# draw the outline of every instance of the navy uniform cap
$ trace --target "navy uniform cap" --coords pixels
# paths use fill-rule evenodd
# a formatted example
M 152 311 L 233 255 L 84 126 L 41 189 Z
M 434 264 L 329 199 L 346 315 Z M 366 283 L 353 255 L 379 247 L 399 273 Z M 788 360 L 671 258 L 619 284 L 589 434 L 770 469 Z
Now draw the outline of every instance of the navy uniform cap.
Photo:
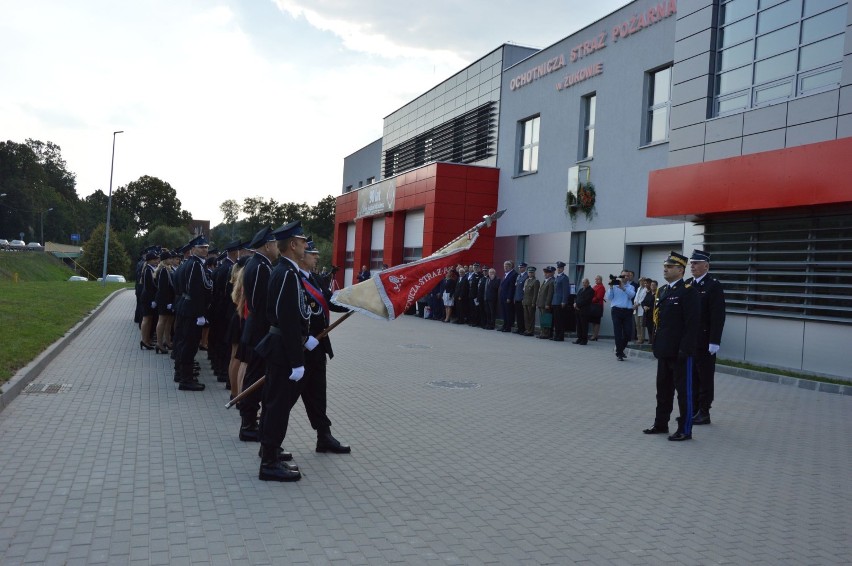
M 542 270 L 545 272 L 555 272 L 555 267 L 551 266 L 547 266 Z
M 307 244 L 307 246 L 306 253 L 318 254 L 320 253 L 313 240 L 309 238 Z
M 204 246 L 208 246 L 209 242 L 203 234 L 198 236 L 189 242 L 188 247 Z
M 710 254 L 702 250 L 694 249 L 691 256 L 689 261 L 701 261 L 710 262 Z
M 270 241 L 273 241 L 272 232 L 271 228 L 267 226 L 258 231 L 248 245 L 248 248 L 253 249 L 257 249 L 261 247 Z
M 297 220 L 289 223 L 279 228 L 272 232 L 275 240 L 284 240 L 295 237 L 307 239 L 302 228 L 301 221 Z
M 238 239 L 228 243 L 224 247 L 224 252 L 230 252 L 238 250 L 245 245 L 242 241 Z
M 174 256 L 173 255 L 171 251 L 166 250 L 160 251 L 159 258 L 161 261 L 169 259 Z
M 689 260 L 683 255 L 674 251 L 671 251 L 669 257 L 664 261 L 664 265 L 678 265 L 685 268 Z
M 145 256 L 145 260 L 148 261 L 154 260 L 159 258 L 159 254 L 158 254 L 153 251 L 148 251 Z
M 559 268 L 564 268 L 566 265 L 567 264 L 561 261 L 557 261 L 559 262 L 556 262 L 556 267 Z
M 214 256 L 219 254 L 219 250 L 216 248 L 211 248 L 209 249 L 208 250 L 208 255 Z
M 526 268 L 528 264 L 525 262 L 520 262 L 518 265 L 519 268 Z

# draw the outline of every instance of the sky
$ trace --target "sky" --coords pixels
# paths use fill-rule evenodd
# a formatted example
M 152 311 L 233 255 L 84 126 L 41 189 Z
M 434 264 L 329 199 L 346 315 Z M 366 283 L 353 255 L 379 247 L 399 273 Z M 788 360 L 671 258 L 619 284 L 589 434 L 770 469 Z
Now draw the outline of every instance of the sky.
M 343 158 L 381 137 L 383 118 L 505 42 L 543 49 L 628 3 L 624 0 L 434 0 L 427 2 L 396 0 L 146 0 L 131 2 L 109 0 L 0 0 L 0 140 L 22 143 L 29 138 L 59 144 L 68 170 L 76 174 L 78 196 L 109 190 L 112 144 L 115 137 L 113 190 L 148 174 L 171 184 L 183 206 L 197 219 L 222 222 L 221 202 L 254 197 L 312 204 L 329 195 L 341 195 Z

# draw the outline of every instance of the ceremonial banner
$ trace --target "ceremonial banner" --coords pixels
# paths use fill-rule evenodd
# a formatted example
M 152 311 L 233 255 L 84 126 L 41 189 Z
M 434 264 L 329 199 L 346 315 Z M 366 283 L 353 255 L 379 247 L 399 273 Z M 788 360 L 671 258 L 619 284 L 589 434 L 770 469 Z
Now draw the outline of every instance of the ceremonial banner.
M 469 249 L 477 239 L 481 228 L 488 226 L 506 211 L 500 211 L 487 217 L 481 222 L 431 255 L 411 263 L 399 265 L 376 273 L 370 279 L 335 292 L 331 299 L 333 303 L 365 314 L 374 318 L 392 320 L 401 315 L 419 299 L 431 290 L 450 270 L 456 264 L 459 254 Z

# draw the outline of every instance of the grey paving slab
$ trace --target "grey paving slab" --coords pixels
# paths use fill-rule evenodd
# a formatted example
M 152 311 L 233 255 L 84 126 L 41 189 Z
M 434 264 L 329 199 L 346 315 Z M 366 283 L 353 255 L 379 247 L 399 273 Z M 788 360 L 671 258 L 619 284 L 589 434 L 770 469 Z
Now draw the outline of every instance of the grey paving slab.
M 138 331 L 131 321 L 133 297 L 127 292 L 113 299 L 43 370 L 36 382 L 68 385 L 63 393 L 21 393 L 0 414 L 0 456 L 5 477 L 0 492 L 0 564 L 179 564 L 843 564 L 852 556 L 852 493 L 848 488 L 852 449 L 848 434 L 852 397 L 719 374 L 712 426 L 696 427 L 694 441 L 678 444 L 640 434 L 654 419 L 654 361 L 637 357 L 618 363 L 607 340 L 583 347 L 405 317 L 389 324 L 356 315 L 332 333 L 336 356 L 329 364 L 329 414 L 338 437 L 354 446 L 351 455 L 317 454 L 302 404 L 294 410 L 286 442 L 305 476 L 298 484 L 276 484 L 257 481 L 257 445 L 238 442 L 238 413 L 223 409 L 229 394 L 214 379 L 201 355 L 206 392 L 179 392 L 172 380 L 169 358 L 138 349 Z M 472 388 L 435 387 L 432 382 L 471 382 Z

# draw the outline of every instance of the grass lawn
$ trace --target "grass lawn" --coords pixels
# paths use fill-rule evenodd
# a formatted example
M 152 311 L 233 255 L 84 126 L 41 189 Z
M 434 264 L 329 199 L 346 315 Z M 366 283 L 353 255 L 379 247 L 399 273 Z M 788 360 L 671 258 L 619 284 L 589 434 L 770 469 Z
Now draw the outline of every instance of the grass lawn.
M 0 350 L 0 384 L 4 383 L 18 370 L 26 365 L 47 347 L 62 336 L 109 295 L 126 284 L 109 284 L 105 287 L 95 282 L 20 282 L 16 284 L 0 280 L 0 326 L 3 330 L 3 346 Z

